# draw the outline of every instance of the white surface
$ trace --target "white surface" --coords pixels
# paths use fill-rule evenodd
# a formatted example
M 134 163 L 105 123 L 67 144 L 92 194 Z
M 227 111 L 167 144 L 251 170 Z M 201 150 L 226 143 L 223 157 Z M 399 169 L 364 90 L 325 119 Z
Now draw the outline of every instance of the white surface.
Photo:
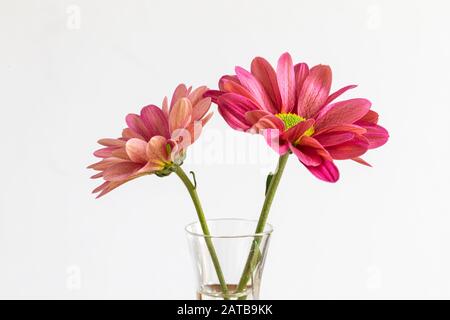
M 194 298 L 194 280 L 183 230 L 184 225 L 196 219 L 193 207 L 181 183 L 173 176 L 162 180 L 153 176 L 130 183 L 98 201 L 89 194 L 98 183 L 87 179 L 92 173 L 84 168 L 95 160 L 91 155 L 98 138 L 117 136 L 124 125 L 124 115 L 152 102 L 158 104 L 179 82 L 216 87 L 220 75 L 232 72 L 235 65 L 248 67 L 253 56 L 262 55 L 274 63 L 280 54 L 288 50 L 296 61 L 331 64 L 334 76 L 333 89 L 356 82 L 360 86 L 345 97 L 369 97 L 392 137 L 387 145 L 366 155 L 375 168 L 340 162 L 341 180 L 335 186 L 318 181 L 291 156 L 269 219 L 276 228 L 263 281 L 262 298 L 450 298 L 449 138 L 450 60 L 448 1 L 99 1 L 0 1 L 0 98 L 2 143 L 0 201 L 0 298 Z M 276 156 L 267 149 L 260 138 L 232 132 L 217 115 L 187 158 L 185 170 L 196 170 L 200 193 L 209 218 L 228 217 L 256 218 L 262 201 L 265 174 L 275 166 Z M 261 159 L 249 148 L 258 144 Z

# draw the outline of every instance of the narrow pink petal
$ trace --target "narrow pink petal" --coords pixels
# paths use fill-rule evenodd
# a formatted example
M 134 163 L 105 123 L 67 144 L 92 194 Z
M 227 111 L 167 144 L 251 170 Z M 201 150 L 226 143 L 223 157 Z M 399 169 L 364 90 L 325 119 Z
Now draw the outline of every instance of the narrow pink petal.
M 263 109 L 272 113 L 277 113 L 278 111 L 273 105 L 268 96 L 266 92 L 261 84 L 251 73 L 244 69 L 240 67 L 236 67 L 235 71 L 241 84 L 249 91 L 256 100 L 261 107 Z
M 100 185 L 95 188 L 92 192 L 93 194 L 97 193 L 101 191 L 109 185 L 107 184 L 111 184 L 110 183 L 109 181 L 106 181 L 104 182 Z
M 105 148 L 104 148 L 97 150 L 94 152 L 94 156 L 100 158 L 107 158 L 111 156 L 113 151 L 117 149 L 114 147 L 107 147 Z
M 154 105 L 150 105 L 145 107 L 141 111 L 141 118 L 149 133 L 149 138 L 156 135 L 161 135 L 169 138 L 169 131 L 168 118 L 161 109 Z
M 88 169 L 91 169 L 99 171 L 105 170 L 107 168 L 115 164 L 122 162 L 124 162 L 124 160 L 116 158 L 108 158 L 100 161 L 89 166 L 88 165 Z
M 307 64 L 305 63 L 299 63 L 294 66 L 295 78 L 295 85 L 296 92 L 295 94 L 297 100 L 299 96 L 305 80 L 309 74 L 309 68 Z
M 103 172 L 100 172 L 90 177 L 92 179 L 97 179 L 103 177 Z
M 171 111 L 174 105 L 182 98 L 187 97 L 188 93 L 188 91 L 185 84 L 179 84 L 176 88 L 172 96 L 172 97 L 170 105 L 170 110 L 168 111 Z
M 344 124 L 340 125 L 332 126 L 324 128 L 317 130 L 314 136 L 317 136 L 325 134 L 329 134 L 339 132 L 351 132 L 357 134 L 362 134 L 366 133 L 366 129 L 360 126 L 353 124 Z
M 192 118 L 192 106 L 190 101 L 186 98 L 182 98 L 178 100 L 172 108 L 169 115 L 169 127 L 170 133 L 177 129 L 184 128 L 189 124 Z
M 355 135 L 352 140 L 342 143 L 338 145 L 327 147 L 327 151 L 329 152 L 333 159 L 339 160 L 343 160 L 355 158 L 360 156 L 367 152 L 369 147 L 369 143 L 367 139 L 363 136 L 359 135 Z
M 319 114 L 316 121 L 316 126 L 317 130 L 321 130 L 322 128 L 326 128 L 330 126 L 334 126 L 348 124 L 352 124 L 363 117 L 368 111 L 371 105 L 370 101 L 366 99 L 359 98 L 357 99 L 352 99 L 331 104 L 325 107 Z
M 343 94 L 347 91 L 349 90 L 357 87 L 357 85 L 351 85 L 344 87 L 331 94 L 326 101 L 325 104 L 326 105 L 330 103 Z
M 142 167 L 142 164 L 138 164 L 133 162 L 123 162 L 116 164 L 108 168 L 104 171 L 104 179 L 107 181 L 121 181 L 125 180 L 135 173 L 136 172 Z
M 139 115 L 133 114 L 128 114 L 126 117 L 126 122 L 129 128 L 130 128 L 139 135 L 143 137 L 147 140 L 150 138 L 150 134 L 143 121 L 140 117 Z
M 97 191 L 92 193 L 95 193 L 100 192 L 97 196 L 96 198 L 98 199 L 98 198 L 102 197 L 108 193 L 112 191 L 128 181 L 130 180 L 125 180 L 127 181 L 123 181 L 115 182 L 107 181 L 100 187 L 102 188 Z
M 139 134 L 132 129 L 130 128 L 125 128 L 122 132 L 122 136 L 124 140 L 127 140 L 133 138 L 146 139 L 140 134 Z
M 219 112 L 227 123 L 233 128 L 237 130 L 246 130 L 250 128 L 251 124 L 246 120 L 245 115 L 248 111 L 259 110 L 258 106 L 252 101 L 240 95 L 231 93 L 227 93 L 219 97 L 218 102 Z
M 162 104 L 162 110 L 167 119 L 168 119 L 169 114 L 168 99 L 167 97 L 164 97 Z
M 147 142 L 143 140 L 137 139 L 133 138 L 135 139 L 130 139 L 126 144 L 126 151 L 131 161 L 138 163 L 145 163 L 149 160 L 146 154 Z
M 267 93 L 273 104 L 276 108 L 282 104 L 281 98 L 278 86 L 277 79 L 277 74 L 267 60 L 261 57 L 257 57 L 253 59 L 251 66 L 251 71 L 255 78 L 260 82 L 264 89 Z
M 389 138 L 389 134 L 387 130 L 381 126 L 369 122 L 359 121 L 356 123 L 364 128 L 368 131 L 363 135 L 368 139 L 369 143 L 369 149 L 372 149 L 377 148 L 383 145 L 387 142 Z
M 314 135 L 314 137 L 322 146 L 327 147 L 337 145 L 351 140 L 354 138 L 355 134 L 351 132 L 334 132 L 330 133 L 327 133 L 319 135 Z
M 284 53 L 279 59 L 277 69 L 277 80 L 280 93 L 282 101 L 282 105 L 280 111 L 282 113 L 287 113 L 291 112 L 294 107 L 295 101 L 295 74 L 292 59 L 289 53 Z
M 265 116 L 269 115 L 271 114 L 266 111 L 262 110 L 253 110 L 245 113 L 245 118 L 248 122 L 248 123 L 252 125 L 254 124 L 260 119 Z
M 321 164 L 322 162 L 322 158 L 316 151 L 316 149 L 306 149 L 310 152 L 305 152 L 306 150 L 302 151 L 299 147 L 294 145 L 291 143 L 289 143 L 290 150 L 291 150 L 304 165 L 309 166 L 317 166 Z
M 281 132 L 284 131 L 284 124 L 282 120 L 277 117 L 273 115 L 266 115 L 258 120 L 252 127 L 251 129 L 257 131 L 265 129 L 277 129 L 281 131 Z
M 196 121 L 199 120 L 204 117 L 205 114 L 209 111 L 211 104 L 211 98 L 203 98 L 203 99 L 196 101 L 198 102 L 194 105 L 193 106 L 192 117 L 192 121 Z
M 203 98 L 204 93 L 208 91 L 208 88 L 205 86 L 200 86 L 194 90 L 188 95 L 188 99 L 190 100 L 192 105 L 195 106 L 200 100 L 204 98 L 204 96 Z
M 299 115 L 305 118 L 313 118 L 315 116 L 325 103 L 328 97 L 330 90 L 332 78 L 331 70 L 329 66 L 319 65 L 312 68 L 305 80 L 298 98 L 297 110 Z
M 366 166 L 371 167 L 373 166 L 371 164 L 367 162 L 363 159 L 359 157 L 355 157 L 357 158 L 352 158 L 352 160 Z
M 97 142 L 100 144 L 107 147 L 121 147 L 125 145 L 125 141 L 124 140 L 116 139 L 101 139 Z
M 299 138 L 309 129 L 314 125 L 314 119 L 309 119 L 305 121 L 303 121 L 285 131 L 282 135 L 282 138 L 286 140 L 291 142 L 296 143 Z
M 338 181 L 339 177 L 339 172 L 333 161 L 325 160 L 318 166 L 305 166 L 312 174 L 322 181 L 334 183 L 334 182 Z

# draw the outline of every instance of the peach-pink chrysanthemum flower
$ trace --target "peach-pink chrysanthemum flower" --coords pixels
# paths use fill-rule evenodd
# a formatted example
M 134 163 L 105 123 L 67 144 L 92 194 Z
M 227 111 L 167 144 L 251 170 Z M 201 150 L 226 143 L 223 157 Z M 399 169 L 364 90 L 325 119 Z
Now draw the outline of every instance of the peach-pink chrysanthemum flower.
M 204 86 L 192 90 L 181 83 L 175 90 L 169 105 L 167 97 L 162 101 L 162 108 L 152 105 L 145 106 L 139 114 L 128 114 L 126 118 L 127 128 L 123 129 L 121 138 L 109 139 L 102 139 L 97 142 L 104 147 L 93 154 L 102 160 L 87 167 L 99 171 L 92 179 L 102 178 L 104 182 L 92 192 L 101 197 L 119 186 L 138 177 L 149 174 L 155 174 L 159 176 L 164 176 L 170 174 L 175 166 L 181 164 L 185 157 L 186 150 L 199 136 L 203 127 L 213 114 L 209 112 L 212 99 L 202 97 L 208 88 Z

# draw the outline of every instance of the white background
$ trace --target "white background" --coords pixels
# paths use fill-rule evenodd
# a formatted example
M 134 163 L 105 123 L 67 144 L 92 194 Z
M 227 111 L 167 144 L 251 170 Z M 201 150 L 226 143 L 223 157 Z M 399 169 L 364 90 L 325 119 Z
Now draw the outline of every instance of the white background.
M 449 112 L 450 88 L 449 1 L 205 1 L 55 1 L 0 1 L 0 99 L 2 140 L 0 186 L 0 298 L 194 298 L 194 276 L 182 227 L 196 218 L 190 199 L 175 175 L 164 179 L 148 177 L 129 183 L 98 201 L 89 192 L 98 184 L 85 167 L 93 162 L 97 138 L 119 136 L 126 114 L 151 103 L 160 104 L 164 95 L 170 95 L 178 82 L 215 87 L 221 74 L 232 73 L 235 64 L 248 68 L 252 58 L 260 54 L 275 64 L 279 55 L 288 50 L 295 60 L 332 65 L 335 90 L 346 84 L 360 84 L 345 97 L 368 97 L 391 136 L 389 143 L 365 156 L 374 168 L 364 167 L 352 162 L 338 162 L 342 179 L 334 186 L 315 179 L 291 156 L 270 216 L 275 231 L 263 279 L 262 298 L 450 298 Z M 256 218 L 263 199 L 265 176 L 276 164 L 276 156 L 267 150 L 261 138 L 231 131 L 217 113 L 198 143 L 193 146 L 184 167 L 197 172 L 200 193 L 209 218 L 230 217 Z M 251 147 L 257 145 L 261 151 L 255 158 Z

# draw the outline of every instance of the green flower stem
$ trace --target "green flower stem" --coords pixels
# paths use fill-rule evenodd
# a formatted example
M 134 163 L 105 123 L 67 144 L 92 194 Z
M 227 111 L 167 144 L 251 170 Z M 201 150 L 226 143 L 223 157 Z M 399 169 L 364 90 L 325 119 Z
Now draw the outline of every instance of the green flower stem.
M 212 241 L 210 237 L 210 233 L 203 210 L 196 190 L 196 186 L 192 184 L 191 180 L 189 178 L 180 166 L 177 166 L 175 172 L 182 181 L 186 187 L 190 195 L 195 207 L 202 230 L 205 236 L 204 238 L 208 249 L 216 272 L 224 298 L 227 299 L 228 293 L 228 287 L 225 280 L 220 264 L 219 260 Z
M 289 153 L 284 154 L 286 155 L 280 156 L 277 168 L 271 180 L 268 188 L 255 233 L 255 234 L 259 234 L 263 233 L 271 206 L 277 189 L 289 156 Z M 260 252 L 259 247 L 262 237 L 255 237 L 247 260 L 242 274 L 238 285 L 237 292 L 241 292 L 246 289 L 249 281 L 254 270 L 253 270 L 257 263 L 260 258 Z M 245 300 L 247 296 L 243 296 L 238 299 Z

